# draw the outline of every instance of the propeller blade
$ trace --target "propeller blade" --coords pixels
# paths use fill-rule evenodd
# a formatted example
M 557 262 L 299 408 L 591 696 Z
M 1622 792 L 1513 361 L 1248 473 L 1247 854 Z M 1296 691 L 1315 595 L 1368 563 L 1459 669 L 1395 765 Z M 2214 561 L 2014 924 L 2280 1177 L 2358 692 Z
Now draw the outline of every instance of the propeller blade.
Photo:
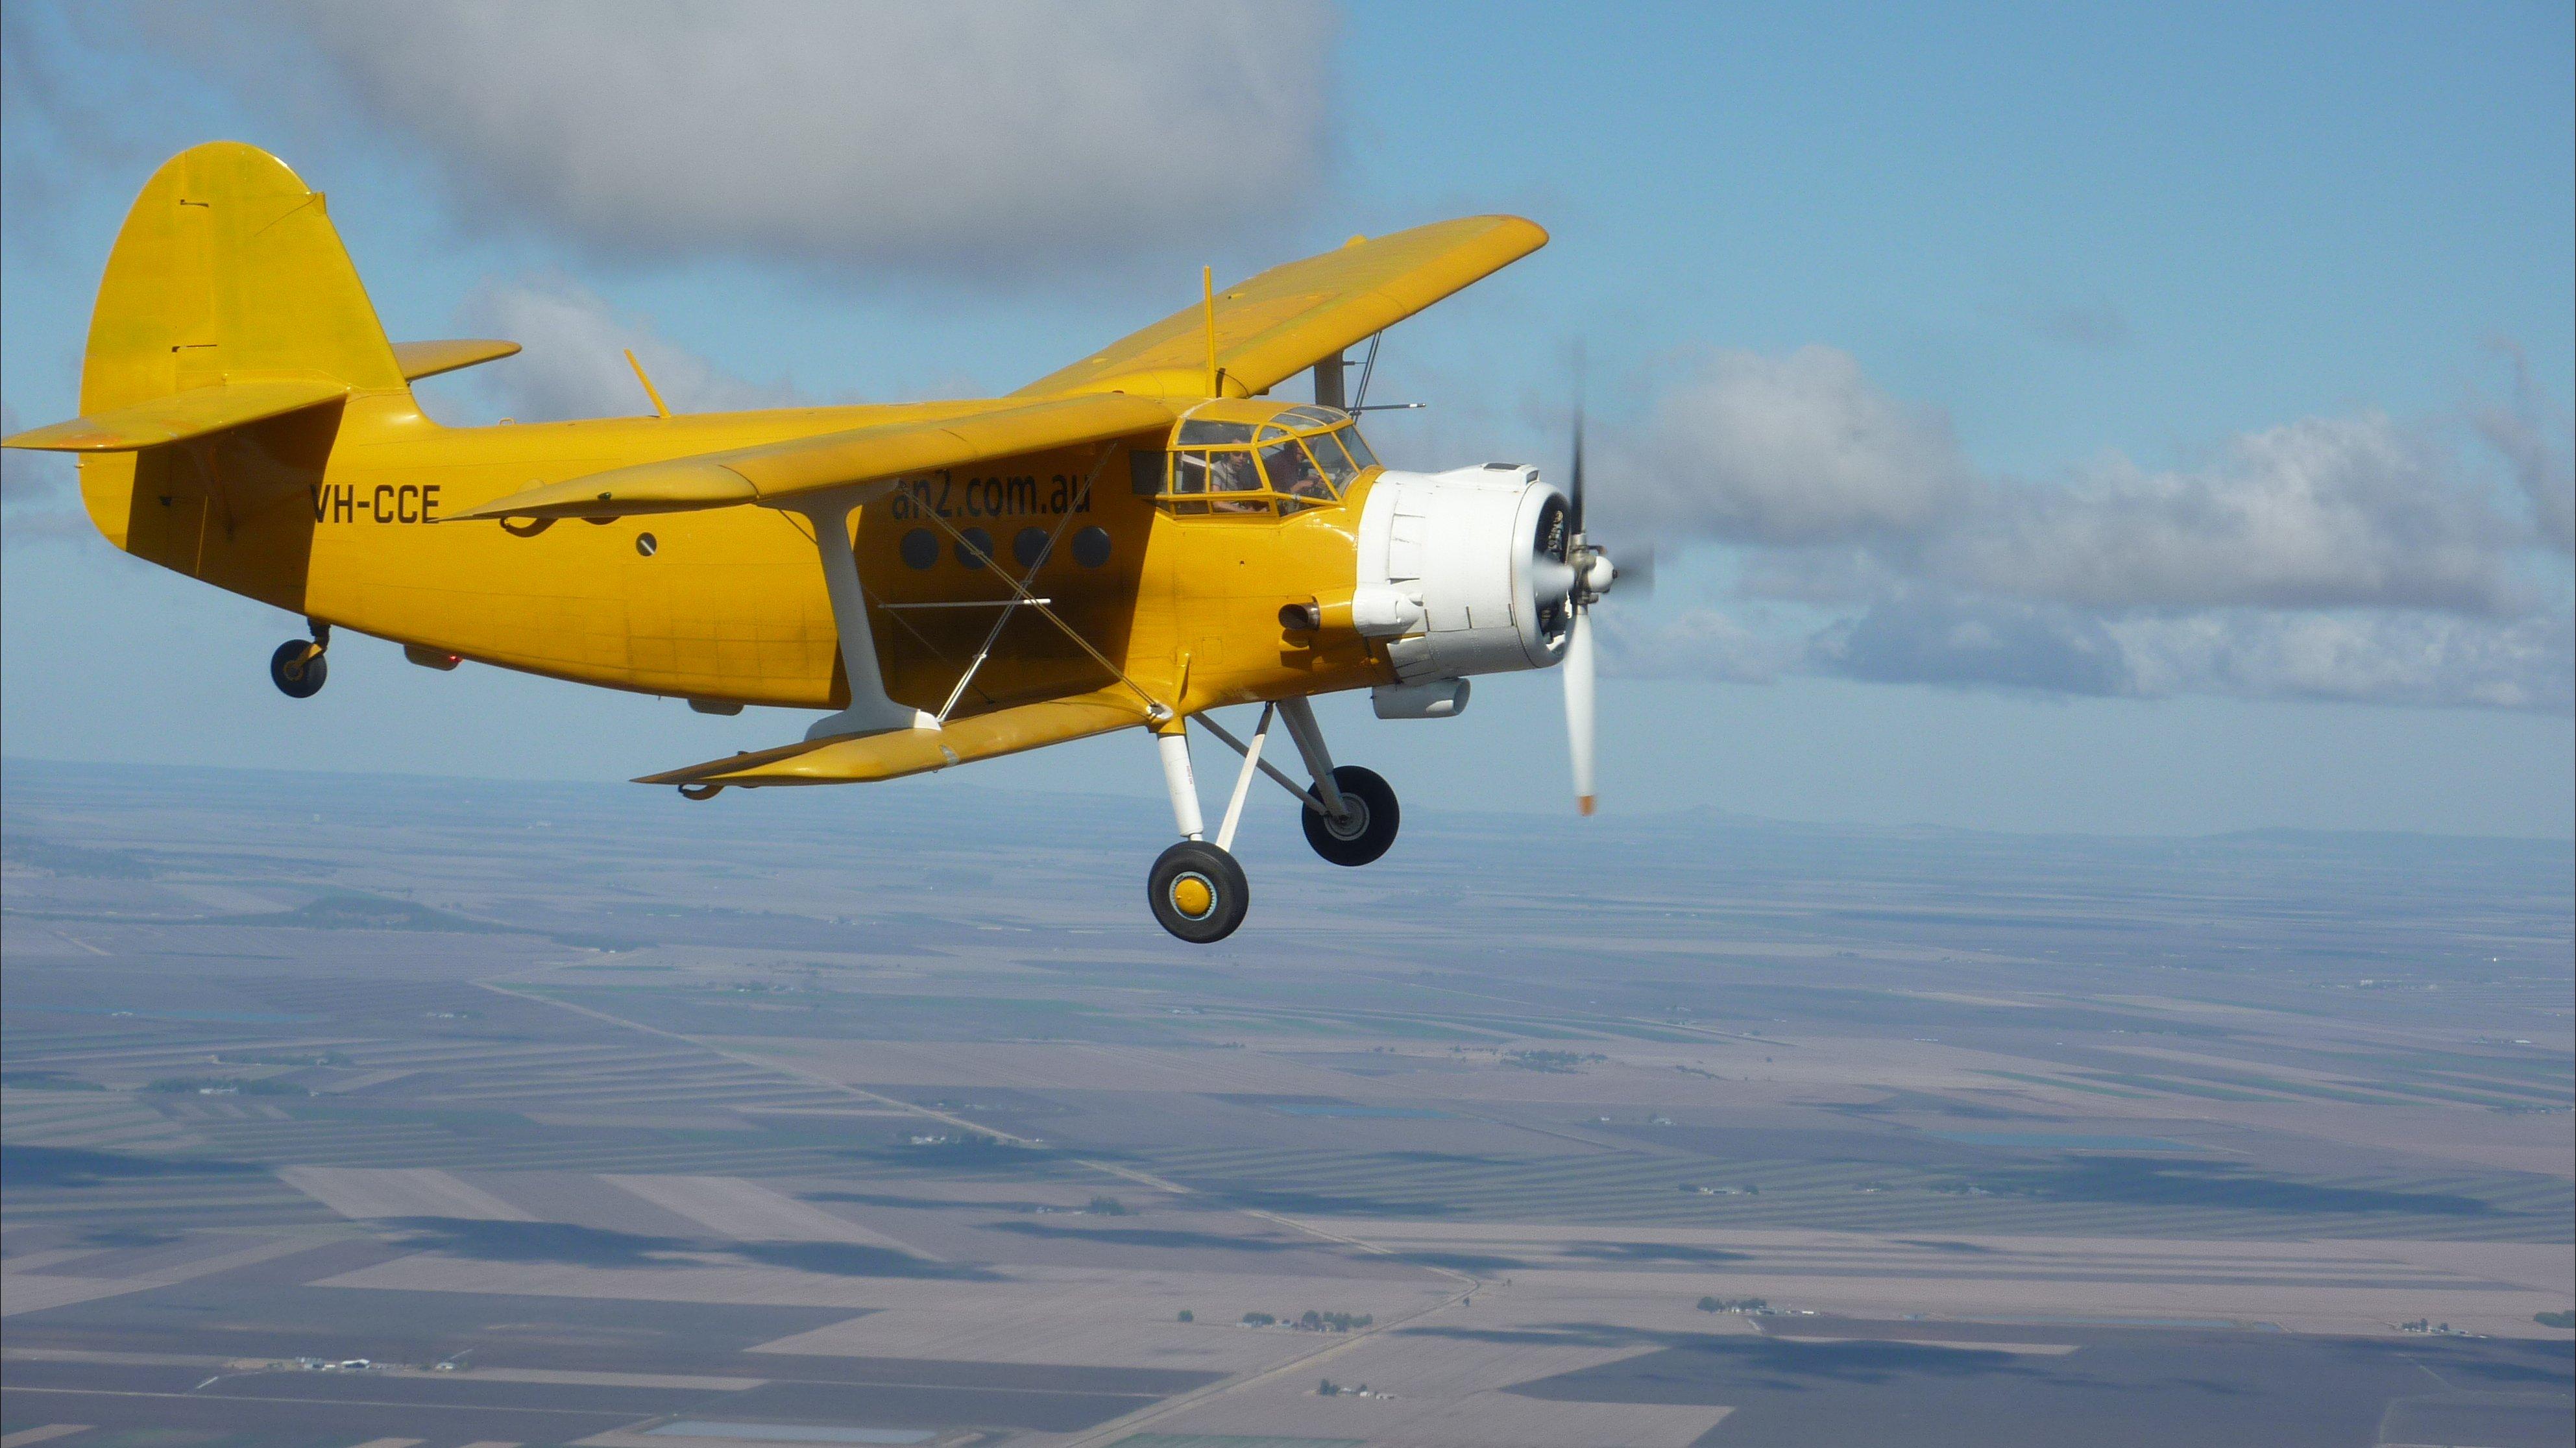
M 1589 817 L 1595 810 L 1595 664 L 1588 608 L 1576 610 L 1564 658 L 1561 665 L 1572 776 L 1580 813 Z
M 1568 493 L 1569 532 L 1579 538 L 1584 533 L 1585 461 L 1583 409 L 1578 401 L 1572 429 L 1572 454 Z

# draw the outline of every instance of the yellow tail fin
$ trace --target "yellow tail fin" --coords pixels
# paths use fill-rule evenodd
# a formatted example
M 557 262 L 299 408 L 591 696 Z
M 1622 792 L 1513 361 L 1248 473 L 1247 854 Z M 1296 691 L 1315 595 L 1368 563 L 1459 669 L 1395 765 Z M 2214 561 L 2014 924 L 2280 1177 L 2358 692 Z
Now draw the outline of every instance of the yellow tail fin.
M 340 382 L 356 393 L 405 390 L 407 382 L 319 195 L 276 158 L 248 144 L 218 142 L 195 147 L 166 161 L 141 192 L 114 244 L 95 308 L 83 372 L 81 410 L 84 416 L 108 412 L 199 387 L 222 383 L 301 377 Z
M 118 548 L 226 588 L 301 611 L 312 541 L 311 498 L 338 442 L 378 417 L 417 418 L 404 372 L 318 195 L 276 158 L 246 144 L 219 142 L 192 148 L 167 161 L 144 186 L 118 235 L 100 286 L 84 361 L 80 419 L 10 439 L 10 445 L 80 451 L 83 502 L 102 533 Z

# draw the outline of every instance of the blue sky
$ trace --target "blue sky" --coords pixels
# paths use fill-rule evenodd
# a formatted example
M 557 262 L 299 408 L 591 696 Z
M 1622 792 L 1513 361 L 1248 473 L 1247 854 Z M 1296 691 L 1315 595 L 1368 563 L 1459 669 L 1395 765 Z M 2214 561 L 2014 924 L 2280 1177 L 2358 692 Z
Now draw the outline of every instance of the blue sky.
M 1604 521 L 1662 546 L 1657 597 L 1616 600 L 1603 699 L 1608 807 L 1704 805 L 1788 818 L 2123 832 L 2302 826 L 2566 835 L 2576 824 L 2566 484 L 2576 369 L 2576 47 L 2566 6 L 1354 7 L 847 8 L 555 7 L 535 26 L 476 7 L 7 7 L 0 389 L 15 427 L 68 416 L 95 275 L 131 194 L 164 154 L 221 135 L 269 146 L 321 189 L 394 336 L 516 335 L 528 355 L 423 389 L 454 420 L 637 409 L 616 351 L 635 345 L 683 407 L 1001 392 L 1188 300 L 1202 261 L 1235 276 L 1366 233 L 1471 211 L 1516 210 L 1551 228 L 1546 251 L 1388 334 L 1374 396 L 1433 404 L 1374 422 L 1379 450 L 1410 466 L 1561 456 L 1573 350 L 1584 352 Z M 793 737 L 803 717 L 754 711 L 736 720 L 477 668 L 435 675 L 352 640 L 320 699 L 283 701 L 261 667 L 292 621 L 121 558 L 71 518 L 60 473 L 12 463 L 0 584 L 0 723 L 12 754 L 606 780 Z M 1338 745 L 1429 807 L 1566 807 L 1553 679 L 1487 680 L 1460 721 L 1396 724 L 1329 709 Z M 1156 791 L 1150 751 L 1117 739 L 977 769 L 984 784 Z

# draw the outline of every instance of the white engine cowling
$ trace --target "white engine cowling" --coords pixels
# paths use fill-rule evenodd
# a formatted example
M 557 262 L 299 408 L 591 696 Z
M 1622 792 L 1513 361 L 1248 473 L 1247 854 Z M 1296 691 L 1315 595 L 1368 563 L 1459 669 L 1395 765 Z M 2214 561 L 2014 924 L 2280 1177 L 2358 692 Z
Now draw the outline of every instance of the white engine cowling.
M 1567 506 L 1563 495 L 1529 467 L 1488 465 L 1433 474 L 1386 471 L 1370 489 L 1360 524 L 1356 599 L 1374 602 L 1365 612 L 1396 627 L 1366 631 L 1386 637 L 1389 656 L 1403 684 L 1550 666 L 1564 657 L 1572 616 L 1565 599 L 1575 574 L 1566 562 Z

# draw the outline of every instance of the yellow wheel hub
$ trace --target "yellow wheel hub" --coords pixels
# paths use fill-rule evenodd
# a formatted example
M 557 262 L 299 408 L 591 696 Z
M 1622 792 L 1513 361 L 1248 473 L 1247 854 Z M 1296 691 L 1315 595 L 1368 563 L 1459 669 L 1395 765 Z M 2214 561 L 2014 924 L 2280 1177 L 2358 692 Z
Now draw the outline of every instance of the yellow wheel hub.
M 1188 875 L 1175 880 L 1170 888 L 1170 897 L 1175 908 L 1184 915 L 1193 919 L 1203 918 L 1211 912 L 1216 902 L 1216 892 L 1208 881 L 1196 875 Z

